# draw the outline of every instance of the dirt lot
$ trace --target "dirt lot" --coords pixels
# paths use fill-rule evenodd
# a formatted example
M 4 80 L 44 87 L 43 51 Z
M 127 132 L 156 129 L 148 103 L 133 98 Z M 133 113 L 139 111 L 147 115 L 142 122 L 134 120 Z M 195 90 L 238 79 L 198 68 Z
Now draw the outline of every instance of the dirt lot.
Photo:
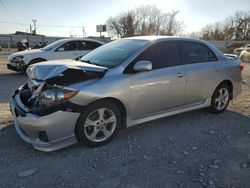
M 219 115 L 210 114 L 206 109 L 186 113 L 154 121 L 122 131 L 114 141 L 105 146 L 94 149 L 76 145 L 56 152 L 45 153 L 34 150 L 30 145 L 22 141 L 15 132 L 8 106 L 8 101 L 13 90 L 26 81 L 27 76 L 6 70 L 7 56 L 10 52 L 0 50 L 0 187 L 124 187 L 179 187 L 191 188 L 202 187 L 226 187 L 231 188 L 250 187 L 250 87 L 243 83 L 243 92 L 236 100 L 232 101 L 227 111 Z M 245 64 L 243 75 L 245 83 L 250 83 L 250 64 Z

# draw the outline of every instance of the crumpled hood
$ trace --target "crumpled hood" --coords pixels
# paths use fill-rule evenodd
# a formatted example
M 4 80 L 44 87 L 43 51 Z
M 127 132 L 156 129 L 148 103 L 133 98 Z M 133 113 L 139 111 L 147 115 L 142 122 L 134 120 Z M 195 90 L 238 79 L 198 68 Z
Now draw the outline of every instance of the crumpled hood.
M 33 64 L 35 65 L 30 65 L 27 70 L 27 74 L 29 77 L 30 78 L 38 80 L 45 80 L 58 76 L 68 69 L 71 69 L 80 70 L 84 72 L 88 71 L 95 72 L 104 72 L 109 69 L 108 68 L 90 64 L 78 61 L 72 60 L 66 59 L 68 60 L 61 60 L 49 61 Z
M 36 53 L 44 52 L 40 49 L 34 49 L 32 50 L 27 50 L 14 53 L 8 56 L 8 60 L 11 61 L 14 57 L 19 56 L 24 56 Z

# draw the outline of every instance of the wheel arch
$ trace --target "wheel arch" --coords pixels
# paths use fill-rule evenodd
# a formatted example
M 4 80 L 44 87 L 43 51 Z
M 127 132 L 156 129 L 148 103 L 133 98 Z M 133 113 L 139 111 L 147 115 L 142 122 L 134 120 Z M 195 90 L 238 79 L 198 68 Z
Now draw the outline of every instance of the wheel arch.
M 112 97 L 107 97 L 99 99 L 98 99 L 90 103 L 85 107 L 89 107 L 87 106 L 92 105 L 95 103 L 102 101 L 109 101 L 115 104 L 119 109 L 121 113 L 122 119 L 122 129 L 125 129 L 126 127 L 127 121 L 126 123 L 127 117 L 126 119 L 127 115 L 127 111 L 125 106 L 123 102 L 120 100 L 116 98 Z
M 32 59 L 29 63 L 29 65 L 33 64 L 38 62 L 47 61 L 47 59 L 43 58 L 36 58 Z

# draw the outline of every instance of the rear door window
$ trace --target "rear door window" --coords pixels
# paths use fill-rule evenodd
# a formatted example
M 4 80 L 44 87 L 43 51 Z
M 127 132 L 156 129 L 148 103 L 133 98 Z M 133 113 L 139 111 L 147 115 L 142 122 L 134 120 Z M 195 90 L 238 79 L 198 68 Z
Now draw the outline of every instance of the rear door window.
M 76 42 L 76 46 L 77 50 L 86 50 L 86 45 L 85 41 L 76 41 L 75 44 Z
M 210 49 L 206 46 L 197 42 L 184 42 L 182 43 L 183 49 L 183 60 L 185 64 L 199 63 L 212 61 L 216 61 L 217 59 L 216 55 L 213 53 L 211 49 Z
M 101 46 L 101 44 L 96 42 L 90 41 L 85 41 L 86 47 L 85 45 L 85 50 L 91 50 L 95 49 L 100 46 Z

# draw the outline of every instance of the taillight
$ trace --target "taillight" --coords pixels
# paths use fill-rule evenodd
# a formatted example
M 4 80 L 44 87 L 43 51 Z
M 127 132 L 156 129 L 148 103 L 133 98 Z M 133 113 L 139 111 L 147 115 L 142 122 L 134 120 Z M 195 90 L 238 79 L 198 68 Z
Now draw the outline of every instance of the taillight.
M 240 64 L 240 71 L 242 72 L 244 68 L 244 65 L 242 64 Z

